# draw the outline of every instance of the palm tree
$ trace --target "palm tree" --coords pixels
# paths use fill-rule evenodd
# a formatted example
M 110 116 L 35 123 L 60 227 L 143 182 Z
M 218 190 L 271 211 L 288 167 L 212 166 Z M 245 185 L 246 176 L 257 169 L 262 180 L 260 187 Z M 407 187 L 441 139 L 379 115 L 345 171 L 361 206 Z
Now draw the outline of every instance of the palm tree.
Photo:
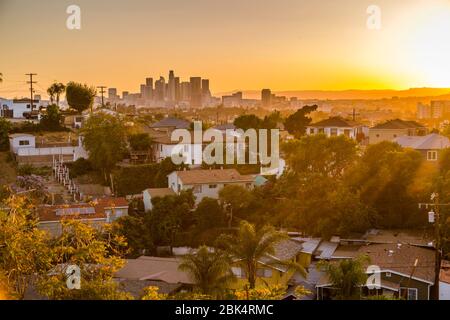
M 59 107 L 60 96 L 63 92 L 64 93 L 66 87 L 65 86 L 63 83 L 59 83 L 55 82 L 47 89 L 47 93 L 49 94 L 51 102 L 52 104 L 56 97 L 56 103 Z
M 368 257 L 365 255 L 353 259 L 343 260 L 338 263 L 336 263 L 325 261 L 319 261 L 318 268 L 325 271 L 334 289 L 339 290 L 335 297 L 338 299 L 355 299 L 359 298 L 359 289 L 361 285 L 365 284 L 367 280 L 367 276 L 365 272 L 364 266 L 368 261 Z
M 179 267 L 180 270 L 188 273 L 194 281 L 202 294 L 208 295 L 219 292 L 223 289 L 225 285 L 235 280 L 231 270 L 230 260 L 227 255 L 220 251 L 210 252 L 206 246 L 202 246 L 196 253 L 192 253 L 183 257 L 182 261 Z
M 283 233 L 276 231 L 273 227 L 267 226 L 256 231 L 255 226 L 245 221 L 241 221 L 237 236 L 223 235 L 218 239 L 218 246 L 222 247 L 229 253 L 232 258 L 241 262 L 242 266 L 246 272 L 250 289 L 254 289 L 256 284 L 258 264 L 263 257 L 267 257 L 274 254 L 274 245 L 280 241 L 287 239 L 287 235 Z M 273 263 L 284 265 L 294 269 L 304 275 L 306 274 L 304 268 L 297 264 L 287 261 L 281 261 L 273 259 Z

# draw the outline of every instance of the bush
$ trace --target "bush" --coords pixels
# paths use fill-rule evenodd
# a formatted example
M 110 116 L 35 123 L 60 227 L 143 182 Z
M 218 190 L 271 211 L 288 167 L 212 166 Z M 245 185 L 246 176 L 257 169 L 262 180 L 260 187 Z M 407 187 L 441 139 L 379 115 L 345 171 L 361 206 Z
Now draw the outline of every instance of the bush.
M 80 158 L 74 162 L 66 164 L 69 169 L 69 173 L 71 178 L 76 178 L 76 177 L 84 175 L 92 171 L 93 169 L 91 162 L 89 160 L 82 158 Z
M 32 165 L 26 164 L 18 167 L 17 171 L 17 175 L 20 176 L 29 176 L 33 175 L 42 176 L 47 176 L 51 175 L 52 171 L 53 170 L 49 167 L 33 167 Z

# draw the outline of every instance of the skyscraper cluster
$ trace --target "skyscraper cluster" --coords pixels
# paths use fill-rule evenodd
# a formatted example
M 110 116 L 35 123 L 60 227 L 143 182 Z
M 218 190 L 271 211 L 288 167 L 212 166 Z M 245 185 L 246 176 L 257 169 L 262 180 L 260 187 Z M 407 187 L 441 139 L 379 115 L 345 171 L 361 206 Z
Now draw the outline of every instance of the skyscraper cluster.
M 191 77 L 189 81 L 182 82 L 175 74 L 173 70 L 170 69 L 167 82 L 163 76 L 156 80 L 152 78 L 146 78 L 145 84 L 140 84 L 140 92 L 135 94 L 131 94 L 127 92 L 122 92 L 122 101 L 125 103 L 132 103 L 137 105 L 141 105 L 163 107 L 169 107 L 176 106 L 181 104 L 190 106 L 192 108 L 200 108 L 210 103 L 212 99 L 208 79 L 203 79 L 200 77 Z M 110 102 L 119 102 L 120 98 L 117 94 L 117 90 L 113 87 L 108 90 Z

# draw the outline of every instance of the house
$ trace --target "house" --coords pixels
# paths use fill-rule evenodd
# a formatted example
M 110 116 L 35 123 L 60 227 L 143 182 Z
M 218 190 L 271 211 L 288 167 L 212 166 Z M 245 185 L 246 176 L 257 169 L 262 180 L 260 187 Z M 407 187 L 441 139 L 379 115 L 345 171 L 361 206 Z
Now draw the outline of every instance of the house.
M 438 134 L 431 134 L 424 136 L 402 136 L 396 138 L 392 141 L 397 143 L 401 146 L 405 148 L 411 148 L 420 152 L 427 161 L 437 162 L 440 158 L 440 154 L 442 150 L 450 147 L 450 140 L 446 137 L 442 136 Z
M 20 99 L 0 99 L 0 117 L 20 119 L 24 119 L 31 111 L 31 103 L 29 98 L 24 98 Z M 33 110 L 37 111 L 47 106 L 49 101 L 42 101 L 37 99 L 33 99 Z
M 367 136 L 368 132 L 368 127 L 357 122 L 350 120 L 343 119 L 342 117 L 333 117 L 307 126 L 306 131 L 307 135 L 321 134 L 325 134 L 329 137 L 343 135 L 355 140 L 361 141 Z
M 29 164 L 38 166 L 45 165 L 52 165 L 54 157 L 59 157 L 66 161 L 72 162 L 80 158 L 88 158 L 88 155 L 82 144 L 82 138 L 80 135 L 75 141 L 68 133 L 54 133 L 42 136 L 35 136 L 30 134 L 20 133 L 9 135 L 10 150 L 18 164 Z
M 194 282 L 187 273 L 179 270 L 179 266 L 181 262 L 181 258 L 167 258 L 142 256 L 136 259 L 127 259 L 124 266 L 115 274 L 114 279 L 122 286 L 124 290 L 131 293 L 134 297 L 139 298 L 144 294 L 143 289 L 150 286 L 154 286 L 159 288 L 158 293 L 171 294 L 184 290 L 191 290 L 194 284 Z
M 44 205 L 37 207 L 38 227 L 39 229 L 48 231 L 51 235 L 55 237 L 60 235 L 62 231 L 61 221 L 68 219 L 75 219 L 90 224 L 95 227 L 100 227 L 105 224 L 110 223 L 121 217 L 128 215 L 128 211 L 129 205 L 125 198 L 101 198 L 89 203 L 81 203 L 61 205 Z
M 422 136 L 427 134 L 427 128 L 420 124 L 414 121 L 406 121 L 398 119 L 393 120 L 380 124 L 379 124 L 369 129 L 369 144 L 376 144 L 383 141 L 391 141 L 396 138 L 404 136 Z
M 145 211 L 147 212 L 153 209 L 152 200 L 158 197 L 163 197 L 171 195 L 175 195 L 175 193 L 172 189 L 168 188 L 154 188 L 152 189 L 147 189 L 143 191 L 143 199 Z
M 177 129 L 185 129 L 189 130 L 191 126 L 190 122 L 186 120 L 176 118 L 172 117 L 168 117 L 150 125 L 150 128 L 160 131 L 170 132 Z
M 450 261 L 444 260 L 442 260 L 441 265 L 439 277 L 439 300 L 450 300 Z
M 195 197 L 196 197 L 196 204 L 200 203 L 203 198 L 207 197 L 217 199 L 219 198 L 219 192 L 225 185 L 238 185 L 251 190 L 254 186 L 255 177 L 248 175 L 242 175 L 235 169 L 219 169 L 215 170 L 195 170 L 175 171 L 168 175 L 168 181 L 169 187 L 177 194 L 184 190 L 192 189 Z
M 398 244 L 379 244 L 363 245 L 353 250 L 346 250 L 344 259 L 351 259 L 360 256 L 366 255 L 370 259 L 366 267 L 371 266 L 376 266 L 379 271 L 375 271 L 375 269 L 368 268 L 366 272 L 368 276 L 379 275 L 380 281 L 375 289 L 369 289 L 367 283 L 361 287 L 361 296 L 372 296 L 377 295 L 390 296 L 410 300 L 430 300 L 431 287 L 435 284 L 435 252 L 433 248 L 426 248 L 414 246 L 406 244 L 396 243 Z M 316 286 L 318 299 L 328 299 L 334 290 L 333 285 L 326 274 L 325 274 Z

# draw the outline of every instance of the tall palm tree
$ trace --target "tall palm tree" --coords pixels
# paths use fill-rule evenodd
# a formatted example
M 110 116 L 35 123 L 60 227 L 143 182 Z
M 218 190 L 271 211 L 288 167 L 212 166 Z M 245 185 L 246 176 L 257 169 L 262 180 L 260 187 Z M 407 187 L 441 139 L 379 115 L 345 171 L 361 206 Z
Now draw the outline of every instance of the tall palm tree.
M 218 240 L 218 246 L 223 248 L 229 253 L 232 258 L 241 262 L 242 266 L 246 272 L 250 289 L 255 288 L 257 276 L 257 271 L 259 262 L 263 257 L 267 257 L 274 254 L 274 245 L 280 241 L 287 239 L 287 235 L 276 231 L 273 227 L 267 226 L 256 231 L 255 226 L 245 221 L 242 221 L 236 236 L 226 235 L 222 235 Z M 305 270 L 300 265 L 286 261 L 278 261 L 272 261 L 277 264 L 282 264 L 295 269 L 304 275 L 306 274 Z
M 47 90 L 48 95 L 49 94 L 51 102 L 55 101 L 56 98 L 56 103 L 59 107 L 60 96 L 63 92 L 64 93 L 66 87 L 65 86 L 63 83 L 54 82 Z
M 179 267 L 180 270 L 188 273 L 194 281 L 202 294 L 209 294 L 217 293 L 229 283 L 236 280 L 231 271 L 230 259 L 227 255 L 220 251 L 210 252 L 206 246 L 202 246 L 196 253 L 192 253 L 183 257 L 182 262 Z
M 343 260 L 338 263 L 323 261 L 319 261 L 318 268 L 325 271 L 334 289 L 338 289 L 338 293 L 334 296 L 338 299 L 359 299 L 359 288 L 367 281 L 367 277 L 364 266 L 369 260 L 368 256 L 364 255 L 353 259 Z

